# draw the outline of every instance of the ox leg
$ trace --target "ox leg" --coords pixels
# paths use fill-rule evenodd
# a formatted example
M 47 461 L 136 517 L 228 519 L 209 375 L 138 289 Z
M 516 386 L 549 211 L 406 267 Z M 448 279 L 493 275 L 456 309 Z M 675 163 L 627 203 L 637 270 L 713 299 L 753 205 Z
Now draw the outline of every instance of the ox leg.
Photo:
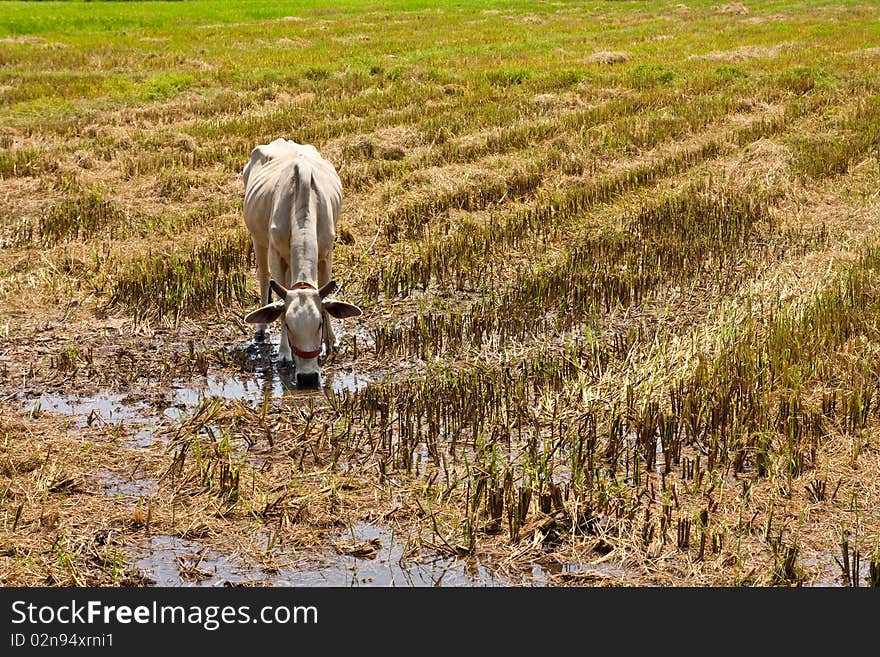
M 282 330 L 279 342 L 279 359 L 281 365 L 289 365 L 293 363 L 291 351 L 286 330 Z
M 336 346 L 336 339 L 332 324 L 332 318 L 327 312 L 323 312 L 323 333 L 322 338 L 325 349 L 325 353 L 323 359 L 324 362 L 328 362 L 333 360 L 335 356 Z
M 321 257 L 318 262 L 318 286 L 321 287 L 327 284 L 331 279 L 332 265 L 333 259 L 332 252 Z
M 270 271 L 277 281 L 286 287 L 290 285 L 286 262 L 274 249 L 270 249 L 269 256 L 269 267 Z M 284 321 L 282 316 L 282 328 L 279 341 L 279 361 L 281 365 L 287 365 L 293 362 L 290 346 L 288 342 L 287 332 L 284 328 Z
M 255 256 L 260 293 L 261 306 L 266 306 L 269 302 L 269 283 L 270 277 L 268 259 L 268 249 L 257 244 L 256 240 L 251 239 Z M 256 342 L 264 342 L 266 334 L 266 324 L 259 324 L 257 326 L 254 338 Z
M 332 324 L 332 319 L 327 312 L 323 312 L 323 334 L 322 338 L 324 342 L 326 354 L 326 358 L 330 358 L 335 351 L 336 345 L 336 338 Z M 331 280 L 332 264 L 333 257 L 331 252 L 318 261 L 318 284 L 320 288 Z

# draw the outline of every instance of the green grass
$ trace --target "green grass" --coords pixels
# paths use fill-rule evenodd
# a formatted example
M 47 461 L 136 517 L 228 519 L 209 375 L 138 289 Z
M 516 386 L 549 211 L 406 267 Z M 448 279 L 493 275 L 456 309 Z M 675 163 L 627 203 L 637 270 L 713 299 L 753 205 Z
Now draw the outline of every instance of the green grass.
M 816 37 L 831 43 L 845 34 L 854 49 L 878 42 L 880 29 L 867 18 L 854 42 L 851 24 L 835 26 L 806 13 L 801 20 L 749 27 L 713 10 L 714 2 L 690 2 L 689 37 L 660 42 L 649 39 L 668 21 L 684 20 L 674 3 L 596 2 L 560 7 L 524 2 L 462 2 L 436 10 L 431 2 L 387 2 L 378 7 L 345 1 L 327 9 L 319 2 L 168 2 L 89 3 L 87 12 L 78 2 L 0 3 L 0 63 L 5 67 L 0 81 L 15 88 L 4 93 L 0 117 L 19 125 L 46 122 L 31 102 L 49 103 L 53 118 L 66 121 L 90 109 L 169 98 L 188 89 L 306 87 L 342 76 L 372 77 L 381 70 L 393 81 L 413 75 L 484 82 L 501 93 L 551 80 L 588 81 L 597 85 L 620 84 L 637 90 L 662 86 L 717 68 L 717 63 L 694 64 L 687 55 L 747 43 L 758 45 Z M 773 73 L 761 71 L 767 63 L 757 60 L 738 63 L 736 78 L 770 75 L 775 83 L 801 94 L 816 84 L 833 83 L 825 72 L 838 57 L 810 43 L 818 69 L 796 66 Z M 615 49 L 629 51 L 633 60 L 621 65 L 590 64 L 567 54 L 572 50 Z M 775 2 L 753 7 L 753 16 L 818 5 L 811 2 Z M 7 39 L 41 39 L 35 43 L 11 42 Z M 431 47 L 412 48 L 414 38 Z M 589 19 L 599 11 L 603 20 Z

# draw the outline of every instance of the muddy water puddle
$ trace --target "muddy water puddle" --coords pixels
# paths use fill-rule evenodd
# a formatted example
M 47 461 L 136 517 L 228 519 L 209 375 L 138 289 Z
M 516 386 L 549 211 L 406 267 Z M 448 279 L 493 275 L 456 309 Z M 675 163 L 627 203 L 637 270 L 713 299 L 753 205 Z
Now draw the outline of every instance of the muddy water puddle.
M 284 586 L 394 586 L 418 587 L 441 586 L 508 586 L 514 583 L 511 579 L 494 573 L 488 564 L 436 555 L 411 559 L 404 559 L 406 544 L 389 528 L 363 523 L 358 523 L 335 538 L 337 549 L 323 553 L 321 561 L 308 568 L 279 573 L 277 584 Z
M 127 497 L 146 498 L 155 495 L 158 489 L 158 485 L 156 481 L 151 479 L 141 479 L 134 476 L 126 476 L 104 469 L 97 473 L 96 478 L 104 489 L 106 494 L 114 497 L 118 496 Z
M 213 586 L 254 582 L 259 582 L 261 578 L 254 573 L 249 577 L 227 557 L 206 549 L 199 541 L 159 535 L 151 537 L 142 544 L 128 550 L 133 557 L 133 567 L 144 573 L 158 586 Z
M 246 585 L 329 587 L 424 587 L 457 586 L 476 587 L 551 586 L 559 583 L 559 579 L 594 581 L 617 576 L 612 567 L 583 567 L 572 564 L 549 567 L 537 564 L 514 575 L 503 574 L 489 562 L 435 555 L 406 557 L 406 544 L 389 528 L 358 522 L 353 528 L 334 537 L 335 549 L 329 548 L 319 553 L 291 552 L 276 548 L 274 554 L 276 561 L 286 565 L 268 571 L 240 559 L 211 550 L 198 541 L 168 536 L 155 536 L 127 548 L 133 565 L 158 586 L 213 586 Z
M 73 420 L 73 428 L 81 429 L 90 426 L 118 426 L 129 429 L 124 441 L 134 448 L 146 448 L 155 442 L 155 435 L 161 426 L 184 419 L 208 399 L 219 398 L 225 401 L 241 401 L 257 405 L 272 399 L 305 400 L 332 390 L 335 394 L 360 390 L 370 382 L 370 378 L 360 375 L 353 369 L 328 371 L 323 374 L 322 387 L 314 390 L 305 390 L 297 388 L 293 371 L 272 369 L 238 376 L 220 374 L 197 377 L 187 381 L 177 381 L 169 387 L 158 390 L 140 389 L 124 392 L 101 392 L 85 395 L 54 393 L 20 394 L 22 410 L 31 414 L 52 413 L 68 416 Z
M 50 393 L 43 393 L 37 398 L 26 403 L 27 409 L 34 414 L 45 412 L 56 413 L 75 417 L 77 426 L 90 426 L 96 423 L 107 424 L 118 424 L 126 421 L 145 422 L 150 414 L 150 407 L 146 403 L 127 401 L 129 395 L 125 393 L 112 393 L 104 392 L 87 396 L 65 395 Z
M 289 370 L 272 370 L 265 372 L 258 372 L 249 377 L 213 376 L 202 377 L 198 380 L 172 385 L 176 409 L 195 407 L 206 399 L 217 397 L 227 401 L 246 401 L 259 404 L 268 399 L 284 397 L 291 398 L 301 397 L 305 399 L 329 390 L 339 394 L 345 391 L 357 391 L 365 387 L 371 380 L 353 370 L 340 370 L 322 373 L 322 388 L 314 390 L 297 388 L 294 371 L 291 367 Z M 166 415 L 174 409 L 166 409 Z
M 841 558 L 841 554 L 835 555 L 829 552 L 815 552 L 804 555 L 801 564 L 812 571 L 804 583 L 804 586 L 821 587 L 841 587 L 846 585 L 844 580 L 842 568 L 837 560 Z M 859 579 L 858 586 L 865 587 L 869 585 L 870 565 L 870 553 L 860 557 L 858 575 Z M 852 577 L 852 563 L 850 563 L 850 574 Z M 852 553 L 850 559 L 854 558 Z

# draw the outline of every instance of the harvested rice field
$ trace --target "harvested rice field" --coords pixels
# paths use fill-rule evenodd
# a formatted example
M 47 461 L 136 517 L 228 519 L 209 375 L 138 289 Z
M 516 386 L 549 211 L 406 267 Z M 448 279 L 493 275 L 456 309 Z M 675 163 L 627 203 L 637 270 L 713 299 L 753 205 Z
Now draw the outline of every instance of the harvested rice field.
M 294 585 L 321 586 L 880 586 L 880 7 L 867 1 L 674 2 L 595 1 L 295 2 L 0 3 L 0 586 Z M 293 370 L 278 364 L 278 322 L 261 343 L 243 317 L 260 305 L 253 250 L 242 217 L 242 171 L 254 147 L 280 137 L 314 145 L 338 170 L 345 194 L 335 242 L 336 297 L 362 307 L 363 316 L 335 322 L 339 350 L 323 365 L 319 389 L 299 389 Z

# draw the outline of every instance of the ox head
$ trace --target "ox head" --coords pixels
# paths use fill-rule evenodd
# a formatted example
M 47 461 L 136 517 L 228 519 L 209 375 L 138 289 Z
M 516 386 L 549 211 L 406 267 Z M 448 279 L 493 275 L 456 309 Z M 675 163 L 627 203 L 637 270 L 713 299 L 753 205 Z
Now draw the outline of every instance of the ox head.
M 283 348 L 285 336 L 296 368 L 297 384 L 301 386 L 317 386 L 319 379 L 319 364 L 318 359 L 321 354 L 324 337 L 333 334 L 324 324 L 328 315 L 340 319 L 362 315 L 361 309 L 351 304 L 327 298 L 337 287 L 335 281 L 331 281 L 319 289 L 309 284 L 300 282 L 288 289 L 272 279 L 269 286 L 281 298 L 248 314 L 244 322 L 255 324 L 268 324 L 281 317 L 282 329 L 281 358 L 289 357 Z

